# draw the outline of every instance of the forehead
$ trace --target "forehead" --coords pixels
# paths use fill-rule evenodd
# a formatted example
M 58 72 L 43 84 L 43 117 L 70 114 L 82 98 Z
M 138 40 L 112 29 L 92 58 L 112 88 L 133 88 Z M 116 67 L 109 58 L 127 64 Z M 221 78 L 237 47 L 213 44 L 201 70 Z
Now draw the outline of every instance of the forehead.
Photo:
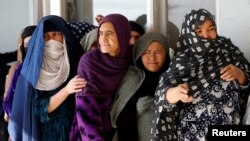
M 147 48 L 147 50 L 162 50 L 160 49 L 164 50 L 164 48 L 162 44 L 158 41 L 152 41 Z
M 213 22 L 210 20 L 205 20 L 198 28 L 202 29 L 203 28 L 212 27 L 210 26 L 215 26 Z
M 115 31 L 115 29 L 112 23 L 110 22 L 103 22 L 105 23 L 101 24 L 100 29 L 100 31 Z

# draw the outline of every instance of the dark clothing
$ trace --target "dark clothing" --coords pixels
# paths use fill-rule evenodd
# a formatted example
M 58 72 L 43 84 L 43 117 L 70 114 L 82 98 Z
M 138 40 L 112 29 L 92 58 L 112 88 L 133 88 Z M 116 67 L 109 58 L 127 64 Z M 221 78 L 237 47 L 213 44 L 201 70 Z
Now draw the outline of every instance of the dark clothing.
M 4 121 L 4 116 L 3 103 L 4 94 L 5 88 L 5 84 L 6 76 L 10 67 L 10 66 L 6 64 L 14 61 L 17 60 L 17 51 L 12 51 L 14 52 L 0 53 L 0 137 L 1 141 L 7 141 L 9 134 L 8 136 L 7 126 L 7 122 Z
M 50 91 L 43 91 L 35 90 L 34 107 L 35 105 L 35 114 L 38 118 L 40 122 L 41 126 L 41 130 L 43 131 L 42 137 L 42 141 L 67 141 L 69 138 L 69 133 L 73 118 L 73 112 L 75 107 L 74 100 L 74 96 L 72 95 L 69 96 L 57 109 L 50 113 L 47 112 L 47 108 L 51 97 L 64 87 L 64 85 L 62 85 L 62 86 L 54 90 Z M 55 132 L 56 133 L 58 134 L 56 136 Z
M 0 53 L 0 60 L 1 60 L 5 63 L 9 63 L 17 60 L 17 50 L 15 51 L 3 53 Z
M 130 66 L 117 92 L 116 96 L 111 113 L 111 117 L 112 125 L 115 128 L 116 132 L 113 138 L 113 141 L 150 141 L 150 131 L 152 119 L 154 108 L 153 109 L 154 104 L 153 101 L 156 87 L 157 87 L 160 75 L 163 72 L 167 69 L 170 60 L 168 54 L 168 46 L 167 39 L 162 35 L 157 33 L 153 33 L 149 32 L 140 37 L 133 48 L 133 52 L 134 66 Z M 160 42 L 164 49 L 166 54 L 166 59 L 161 69 L 156 72 L 151 72 L 147 70 L 144 66 L 142 62 L 141 57 L 144 52 L 149 46 L 153 41 Z

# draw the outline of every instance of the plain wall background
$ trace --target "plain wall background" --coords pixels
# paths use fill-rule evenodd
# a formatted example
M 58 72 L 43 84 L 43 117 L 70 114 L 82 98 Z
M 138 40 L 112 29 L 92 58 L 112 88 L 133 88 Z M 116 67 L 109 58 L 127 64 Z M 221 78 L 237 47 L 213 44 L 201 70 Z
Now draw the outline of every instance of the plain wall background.
M 211 13 L 215 14 L 219 34 L 230 38 L 236 46 L 238 46 L 245 55 L 245 56 L 250 62 L 250 20 L 248 19 L 250 16 L 250 0 L 183 0 L 179 1 L 175 0 L 168 0 L 168 15 L 167 19 L 169 20 L 168 27 L 167 31 L 162 32 L 167 32 L 167 36 L 171 45 L 174 46 L 178 31 L 181 27 L 181 24 L 185 14 L 189 11 L 194 8 L 204 8 L 208 9 Z M 28 25 L 36 24 L 38 20 L 37 17 L 38 1 L 42 0 L 1 0 L 0 11 L 0 22 L 1 20 L 0 29 L 0 52 L 12 51 L 17 48 L 17 40 L 20 33 L 23 28 Z M 132 5 L 128 3 L 128 0 L 121 0 L 117 1 L 107 0 L 84 0 L 88 5 L 81 3 L 83 0 L 75 0 L 78 2 L 79 21 L 83 21 L 85 16 L 87 21 L 93 22 L 93 19 L 90 17 L 96 16 L 96 14 L 101 14 L 105 15 L 111 12 L 117 11 L 123 14 L 129 18 L 127 19 L 134 19 L 147 10 L 145 7 L 148 4 L 146 0 L 131 0 Z M 89 6 L 94 5 L 94 10 L 90 7 L 84 7 L 83 5 Z M 84 10 L 90 11 L 87 15 L 88 12 L 84 12 Z M 82 5 L 83 9 L 79 9 Z M 111 4 L 115 4 L 112 7 Z M 50 0 L 43 0 L 48 1 Z

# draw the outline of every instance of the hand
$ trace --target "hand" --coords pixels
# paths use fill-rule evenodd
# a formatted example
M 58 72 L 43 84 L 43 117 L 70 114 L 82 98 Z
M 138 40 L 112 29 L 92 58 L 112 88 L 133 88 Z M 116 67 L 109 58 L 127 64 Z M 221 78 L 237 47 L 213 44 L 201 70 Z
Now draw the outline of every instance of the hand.
M 100 23 L 104 17 L 103 15 L 97 15 L 95 18 L 98 23 L 99 25 Z
M 4 119 L 7 123 L 9 121 L 9 117 L 6 112 L 5 114 L 4 112 Z
M 187 83 L 182 83 L 184 84 L 179 84 L 178 86 L 171 88 L 169 88 L 166 94 L 166 100 L 170 103 L 174 103 L 172 104 L 179 102 L 177 101 L 182 101 L 183 103 L 187 103 L 192 101 L 193 100 L 192 96 L 189 96 L 188 93 L 188 89 L 189 91 Z
M 245 82 L 247 82 L 245 73 L 239 68 L 231 64 L 229 64 L 220 71 L 221 77 L 222 80 L 227 81 L 231 81 L 235 80 L 239 83 L 237 84 L 243 85 L 247 83 Z
M 71 94 L 79 92 L 81 92 L 84 87 L 86 87 L 87 82 L 82 78 L 80 78 L 77 74 L 75 77 L 71 79 L 65 87 L 64 90 L 65 88 L 66 93 Z

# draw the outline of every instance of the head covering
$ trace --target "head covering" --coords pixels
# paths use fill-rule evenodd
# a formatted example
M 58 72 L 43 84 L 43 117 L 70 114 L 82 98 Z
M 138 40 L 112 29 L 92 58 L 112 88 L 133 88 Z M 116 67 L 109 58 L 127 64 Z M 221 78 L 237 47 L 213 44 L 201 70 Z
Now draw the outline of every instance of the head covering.
M 69 61 L 70 67 L 70 74 L 69 78 L 70 78 L 75 74 L 76 74 L 77 65 L 80 58 L 83 53 L 83 51 L 80 45 L 75 39 L 68 28 L 68 26 L 66 22 L 61 17 L 53 15 L 49 15 L 42 18 L 39 23 L 36 29 L 32 35 L 31 39 L 29 43 L 29 48 L 23 64 L 23 67 L 21 73 L 32 85 L 32 86 L 36 88 L 40 73 L 41 68 L 43 63 L 44 51 L 44 31 L 49 31 L 44 29 L 46 29 L 46 25 L 50 24 L 54 26 L 57 30 L 61 32 L 64 36 L 65 41 L 68 54 Z
M 94 25 L 86 22 L 70 22 L 72 23 L 68 23 L 69 27 L 70 30 L 75 38 L 76 38 L 77 42 L 80 42 L 83 37 L 89 32 L 94 29 L 98 27 Z
M 229 64 L 233 64 L 241 69 L 246 73 L 249 73 L 249 64 L 241 51 L 237 47 L 232 44 L 231 40 L 224 37 L 218 35 L 215 40 L 210 40 L 198 37 L 195 33 L 196 29 L 207 20 L 211 20 L 215 24 L 213 17 L 207 10 L 203 9 L 199 9 L 197 10 L 193 10 L 185 16 L 184 22 L 182 26 L 181 34 L 178 40 L 175 59 L 174 57 L 168 71 L 163 75 L 162 83 L 163 83 L 165 87 L 170 87 L 175 86 L 182 83 L 187 82 L 189 86 L 189 94 L 193 95 L 194 98 L 207 87 L 210 85 L 212 85 L 214 80 L 220 80 L 220 70 Z
M 33 25 L 31 26 L 27 26 L 23 31 L 22 36 L 21 34 L 22 42 L 22 43 L 20 47 L 22 55 L 22 60 L 24 60 L 26 53 L 26 51 L 24 45 L 24 39 L 27 37 L 32 35 L 36 27 L 37 26 Z
M 94 29 L 85 35 L 82 39 L 80 43 L 82 46 L 85 52 L 91 50 L 91 48 L 94 42 L 97 42 L 97 36 L 98 28 L 97 28 L 95 29 Z
M 214 84 L 214 81 L 221 81 L 220 74 L 220 70 L 228 64 L 232 64 L 238 67 L 244 71 L 244 72 L 249 74 L 249 67 L 250 67 L 248 62 L 238 48 L 231 43 L 230 39 L 217 35 L 216 39 L 212 40 L 205 39 L 200 37 L 196 36 L 195 30 L 208 19 L 212 21 L 215 24 L 213 17 L 207 10 L 203 9 L 199 9 L 197 10 L 193 10 L 186 15 L 183 23 L 181 33 L 179 37 L 176 50 L 175 55 L 171 62 L 168 70 L 162 74 L 157 88 L 155 94 L 155 103 L 156 107 L 154 115 L 151 133 L 153 133 L 153 140 L 159 140 L 163 138 L 165 139 L 169 139 L 169 136 L 165 136 L 171 134 L 175 135 L 170 139 L 176 138 L 175 134 L 176 124 L 175 120 L 178 114 L 178 107 L 174 110 L 170 110 L 163 112 L 163 108 L 166 104 L 165 95 L 167 89 L 171 88 L 183 83 L 187 82 L 189 89 L 188 94 L 193 96 L 193 103 L 197 102 L 196 98 L 200 96 L 205 89 L 209 86 Z M 170 128 L 163 134 L 162 126 Z
M 43 33 L 50 32 L 60 32 L 60 29 L 57 27 L 58 26 L 49 21 L 46 21 L 44 24 L 44 28 Z
M 98 29 L 98 32 L 103 23 L 108 22 L 112 23 L 114 27 L 119 41 L 119 45 L 121 52 L 120 56 L 116 57 L 112 57 L 107 54 L 102 53 L 99 48 L 84 54 L 81 59 L 78 68 L 78 75 L 82 77 L 86 80 L 88 84 L 86 88 L 81 92 L 77 94 L 84 95 L 88 95 L 109 96 L 113 96 L 127 70 L 129 62 L 129 57 L 130 49 L 128 45 L 130 37 L 130 29 L 128 21 L 126 17 L 122 15 L 118 14 L 111 14 L 104 17 Z
M 133 55 L 135 66 L 130 66 L 117 92 L 113 107 L 112 106 L 111 117 L 112 126 L 118 130 L 116 135 L 120 137 L 124 135 L 117 135 L 121 132 L 119 128 L 123 128 L 124 127 L 120 124 L 124 122 L 123 118 L 123 113 L 132 105 L 137 105 L 132 107 L 136 108 L 134 109 L 130 108 L 130 114 L 135 115 L 135 120 L 137 120 L 137 125 L 135 125 L 138 131 L 138 135 L 139 139 L 144 140 L 150 140 L 150 131 L 152 119 L 152 113 L 151 115 L 153 104 L 153 100 L 155 89 L 157 86 L 159 79 L 161 73 L 166 70 L 169 63 L 169 57 L 168 52 L 169 46 L 166 37 L 160 33 L 148 32 L 139 38 L 135 44 L 133 50 L 134 55 Z M 166 59 L 161 69 L 157 72 L 151 72 L 146 69 L 142 63 L 141 58 L 144 52 L 149 46 L 153 41 L 157 41 L 161 43 L 166 53 Z M 125 119 L 126 121 L 126 116 Z
M 141 35 L 143 35 L 145 33 L 144 29 L 141 25 L 134 21 L 129 21 L 130 26 L 131 30 L 131 31 L 135 31 L 139 33 Z
M 149 32 L 145 34 L 138 39 L 138 42 L 135 43 L 133 50 L 133 54 L 134 64 L 137 65 L 138 65 L 138 61 L 140 57 L 141 57 L 143 53 L 149 46 L 153 41 L 157 41 L 161 43 L 166 53 L 167 58 L 168 56 L 167 60 L 171 60 L 169 58 L 169 45 L 165 36 L 159 33 L 153 32 Z

